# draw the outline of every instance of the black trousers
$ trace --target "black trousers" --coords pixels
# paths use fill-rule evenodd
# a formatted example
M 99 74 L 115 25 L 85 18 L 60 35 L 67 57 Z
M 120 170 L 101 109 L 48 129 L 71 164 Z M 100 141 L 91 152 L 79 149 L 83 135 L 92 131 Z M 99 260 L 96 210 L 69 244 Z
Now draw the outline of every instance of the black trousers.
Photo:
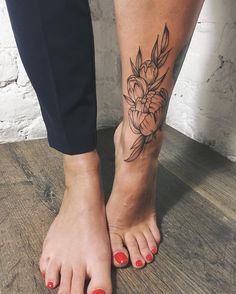
M 49 145 L 57 150 L 66 154 L 78 154 L 93 151 L 96 147 L 96 118 L 97 110 L 96 99 L 95 76 L 94 44 L 91 18 L 88 0 L 6 0 L 7 7 L 12 27 L 19 53 L 26 71 L 38 98 L 42 115 L 46 126 Z

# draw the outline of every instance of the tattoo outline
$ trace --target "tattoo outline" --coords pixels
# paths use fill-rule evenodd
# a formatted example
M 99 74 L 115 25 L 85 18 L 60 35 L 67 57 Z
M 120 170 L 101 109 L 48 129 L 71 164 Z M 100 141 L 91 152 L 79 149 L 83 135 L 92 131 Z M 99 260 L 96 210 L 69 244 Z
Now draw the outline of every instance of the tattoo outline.
M 133 62 L 130 57 L 132 73 L 127 80 L 127 89 L 128 95 L 123 94 L 124 99 L 129 105 L 128 116 L 130 129 L 135 134 L 139 135 L 133 144 L 130 149 L 132 151 L 129 157 L 124 161 L 130 162 L 138 158 L 138 157 L 144 149 L 145 145 L 151 142 L 155 137 L 158 130 L 161 130 L 165 119 L 169 101 L 169 94 L 167 90 L 161 86 L 169 70 L 169 66 L 164 74 L 160 76 L 160 69 L 166 62 L 172 48 L 169 49 L 169 31 L 166 23 L 164 29 L 160 42 L 159 39 L 159 33 L 151 52 L 151 59 L 143 61 L 142 54 L 140 47 L 137 54 L 135 64 Z

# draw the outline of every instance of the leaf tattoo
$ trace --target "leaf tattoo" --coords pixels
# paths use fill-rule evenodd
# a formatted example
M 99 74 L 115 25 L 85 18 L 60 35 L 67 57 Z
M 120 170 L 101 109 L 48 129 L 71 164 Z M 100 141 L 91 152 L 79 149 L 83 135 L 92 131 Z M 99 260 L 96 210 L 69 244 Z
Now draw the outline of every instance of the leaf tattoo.
M 131 153 L 125 161 L 130 162 L 138 158 L 138 157 L 144 149 L 146 144 L 150 143 L 153 139 L 157 131 L 161 130 L 164 122 L 169 100 L 169 95 L 167 90 L 161 86 L 167 75 L 169 68 L 165 71 L 164 75 L 160 75 L 160 68 L 165 64 L 172 49 L 173 48 L 168 49 L 169 45 L 169 31 L 166 24 L 160 41 L 160 36 L 158 35 L 151 52 L 151 59 L 143 61 L 141 49 L 139 48 L 136 58 L 135 63 L 130 59 L 130 62 L 132 73 L 127 80 L 127 89 L 128 95 L 123 94 L 123 97 L 130 107 L 128 112 L 129 126 L 133 133 L 138 135 L 138 137 L 130 148 Z

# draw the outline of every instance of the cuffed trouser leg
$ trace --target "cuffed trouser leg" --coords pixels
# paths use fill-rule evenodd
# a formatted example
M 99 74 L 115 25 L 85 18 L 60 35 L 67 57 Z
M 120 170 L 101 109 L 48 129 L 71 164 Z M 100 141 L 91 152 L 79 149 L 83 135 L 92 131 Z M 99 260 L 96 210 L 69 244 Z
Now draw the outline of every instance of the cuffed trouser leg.
M 96 111 L 97 113 L 95 82 L 95 68 L 93 34 L 88 0 L 6 0 L 9 15 L 13 31 L 19 52 L 26 71 L 37 95 L 47 131 L 49 145 L 54 148 L 66 154 L 78 154 L 93 151 L 96 147 Z

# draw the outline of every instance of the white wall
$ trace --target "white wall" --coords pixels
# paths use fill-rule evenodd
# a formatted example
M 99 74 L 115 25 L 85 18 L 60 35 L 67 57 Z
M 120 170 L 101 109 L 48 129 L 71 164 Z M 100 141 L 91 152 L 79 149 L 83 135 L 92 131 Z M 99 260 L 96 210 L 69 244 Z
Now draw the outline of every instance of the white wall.
M 206 0 L 202 11 L 182 70 L 172 96 L 167 118 L 168 124 L 194 139 L 210 146 L 232 160 L 236 161 L 236 66 L 236 0 Z M 36 96 L 23 67 L 17 51 L 10 25 L 4 0 L 0 0 L 0 143 L 45 137 L 46 133 Z M 98 127 L 113 125 L 120 119 L 121 113 L 120 67 L 115 30 L 114 14 L 112 0 L 90 0 L 91 4 L 96 48 L 98 111 Z
M 167 123 L 188 136 L 208 145 L 230 159 L 236 161 L 236 0 L 206 0 L 202 11 L 183 67 L 177 83 L 174 90 L 168 113 Z

